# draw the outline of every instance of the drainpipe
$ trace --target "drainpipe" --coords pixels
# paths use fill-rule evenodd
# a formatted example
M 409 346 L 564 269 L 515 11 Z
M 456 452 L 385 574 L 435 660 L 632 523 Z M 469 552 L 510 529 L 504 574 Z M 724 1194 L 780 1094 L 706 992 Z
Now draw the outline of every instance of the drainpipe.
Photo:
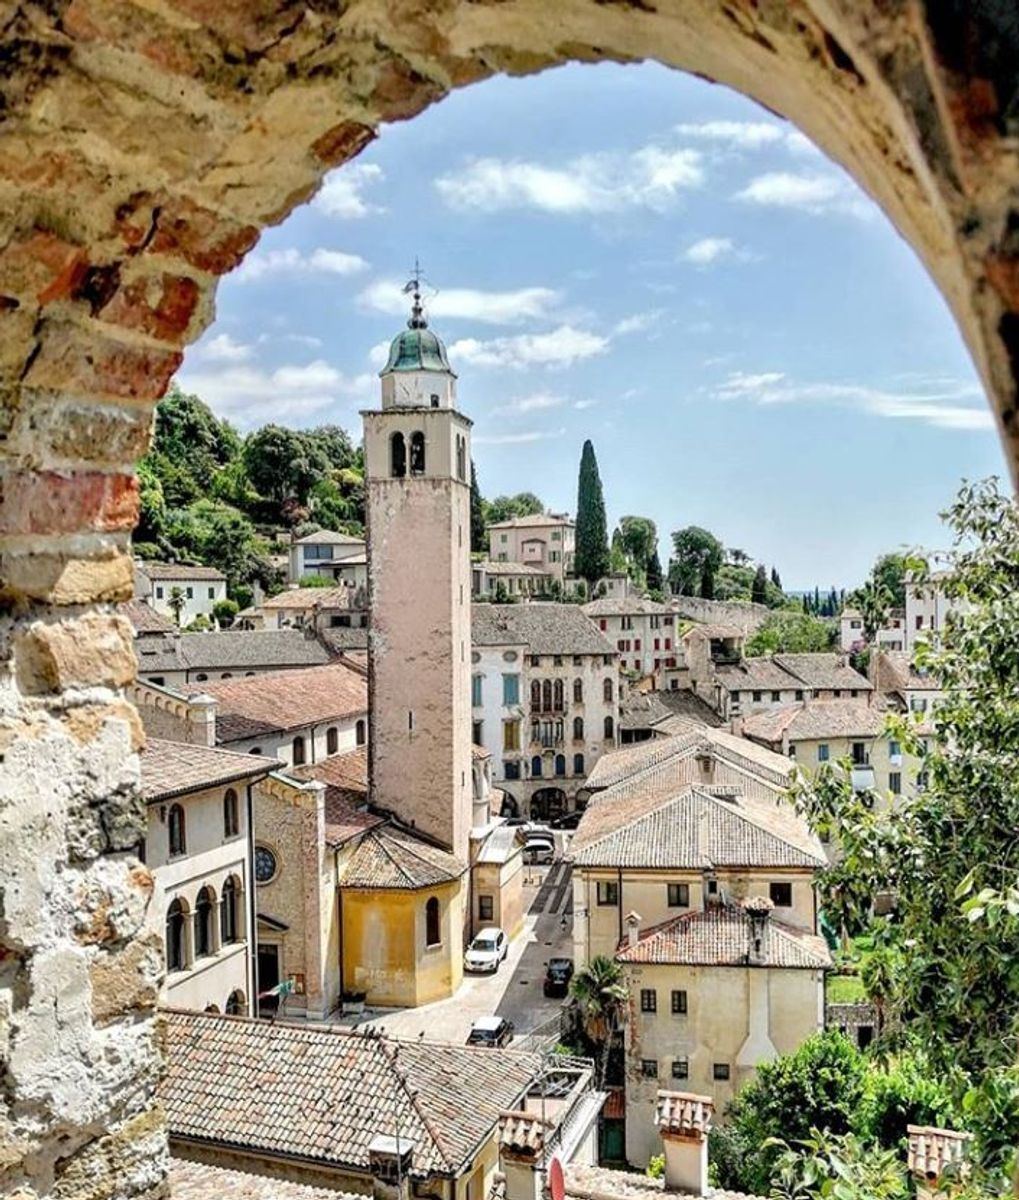
M 617 913 L 618 931 L 617 944 L 622 940 L 623 934 L 623 882 L 622 867 L 617 867 L 617 894 L 618 906 Z
M 342 888 L 337 886 L 338 943 L 338 963 L 339 971 L 340 1007 L 342 1013 L 343 996 L 345 991 L 344 964 L 344 937 L 343 914 L 343 895 Z M 337 877 L 337 864 L 338 852 L 334 852 L 334 866 L 333 871 L 334 881 Z
M 250 781 L 246 788 L 246 800 L 248 835 L 247 839 L 248 913 L 248 950 L 250 991 L 248 999 L 250 1015 L 257 1016 L 258 974 L 257 950 L 258 946 L 256 890 L 257 886 L 254 869 L 254 845 L 255 839 L 253 785 Z

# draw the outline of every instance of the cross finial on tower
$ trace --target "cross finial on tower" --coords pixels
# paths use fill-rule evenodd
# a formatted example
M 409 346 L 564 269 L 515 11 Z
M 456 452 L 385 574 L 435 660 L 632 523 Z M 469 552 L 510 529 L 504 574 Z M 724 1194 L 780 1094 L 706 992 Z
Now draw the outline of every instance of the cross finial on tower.
M 412 329 L 421 329 L 427 327 L 427 322 L 424 317 L 421 302 L 421 293 L 422 273 L 419 262 L 416 256 L 413 270 L 412 277 L 403 289 L 404 293 L 413 293 L 413 303 L 411 315 L 407 326 Z

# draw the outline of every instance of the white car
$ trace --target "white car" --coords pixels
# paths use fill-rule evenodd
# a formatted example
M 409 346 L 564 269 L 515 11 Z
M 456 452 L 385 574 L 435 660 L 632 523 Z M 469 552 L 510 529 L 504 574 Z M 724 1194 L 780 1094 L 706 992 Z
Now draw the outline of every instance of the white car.
M 464 957 L 464 970 L 480 972 L 490 971 L 495 972 L 508 953 L 508 939 L 503 931 L 495 927 L 487 927 L 478 932 L 469 946 Z

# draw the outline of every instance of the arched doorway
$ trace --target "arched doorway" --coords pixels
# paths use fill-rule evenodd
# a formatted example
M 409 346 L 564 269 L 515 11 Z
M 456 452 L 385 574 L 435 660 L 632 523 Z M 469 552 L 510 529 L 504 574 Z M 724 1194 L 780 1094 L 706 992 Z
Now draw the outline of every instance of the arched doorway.
M 562 788 L 554 787 L 544 787 L 534 792 L 530 801 L 530 815 L 532 820 L 544 821 L 553 819 L 568 811 L 568 798 L 566 793 Z

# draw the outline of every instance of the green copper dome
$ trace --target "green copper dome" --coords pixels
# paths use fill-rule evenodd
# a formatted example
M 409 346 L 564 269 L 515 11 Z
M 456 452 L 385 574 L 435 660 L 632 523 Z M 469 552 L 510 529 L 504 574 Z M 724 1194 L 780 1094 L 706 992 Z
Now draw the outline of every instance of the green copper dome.
M 392 340 L 387 364 L 379 374 L 384 375 L 396 371 L 432 371 L 452 374 L 445 347 L 440 338 L 423 324 L 413 325 Z

